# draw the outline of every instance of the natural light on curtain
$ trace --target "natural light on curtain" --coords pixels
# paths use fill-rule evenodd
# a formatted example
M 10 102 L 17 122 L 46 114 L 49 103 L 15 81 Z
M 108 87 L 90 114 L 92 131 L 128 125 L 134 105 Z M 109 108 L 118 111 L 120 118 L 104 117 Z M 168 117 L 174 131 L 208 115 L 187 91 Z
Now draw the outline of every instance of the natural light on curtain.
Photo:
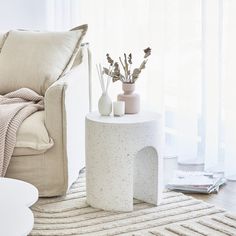
M 137 82 L 137 90 L 142 98 L 142 110 L 153 110 L 163 114 L 165 123 L 165 156 L 178 156 L 179 163 L 189 163 L 196 164 L 205 163 L 205 168 L 209 170 L 220 170 L 223 166 L 227 177 L 236 180 L 236 108 L 235 103 L 236 97 L 235 92 L 236 82 L 236 15 L 236 1 L 232 0 L 98 0 L 58 0 L 49 2 L 48 9 L 48 16 L 49 28 L 60 29 L 66 29 L 79 24 L 89 23 L 88 39 L 93 55 L 93 67 L 97 62 L 106 63 L 105 56 L 107 52 L 116 58 L 124 52 L 132 52 L 136 61 L 140 63 L 143 49 L 149 45 L 152 49 L 152 54 L 146 69 Z M 93 76 L 94 110 L 101 92 L 95 72 Z M 113 85 L 110 92 L 114 99 L 121 90 L 119 82 Z

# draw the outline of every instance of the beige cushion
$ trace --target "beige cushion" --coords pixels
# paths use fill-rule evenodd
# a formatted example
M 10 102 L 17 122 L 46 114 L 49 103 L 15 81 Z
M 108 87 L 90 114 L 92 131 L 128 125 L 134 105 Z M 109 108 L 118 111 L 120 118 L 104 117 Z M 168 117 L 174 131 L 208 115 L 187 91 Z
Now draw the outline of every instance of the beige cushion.
M 78 52 L 74 59 L 74 61 L 72 57 L 71 62 L 73 62 L 72 68 L 76 66 L 77 66 L 82 63 L 83 56 L 81 47 L 80 47 Z M 3 32 L 0 32 L 0 52 L 7 37 L 7 33 Z
M 4 94 L 13 91 L 22 87 L 26 87 L 32 89 L 43 96 L 47 88 L 60 77 L 70 70 L 77 54 L 79 50 L 81 41 L 87 30 L 87 25 L 79 27 L 75 30 L 66 32 L 41 32 L 19 31 L 10 31 L 6 41 L 5 42 L 0 55 L 0 94 Z
M 1 49 L 3 44 L 4 33 L 0 32 L 0 51 L 1 53 Z
M 2 48 L 7 37 L 8 33 L 4 32 L 0 32 L 0 51 L 1 53 Z
M 81 64 L 83 60 L 83 52 L 81 51 L 83 51 L 82 47 L 81 47 L 78 52 L 74 60 L 72 67 L 73 68 Z
M 24 120 L 18 131 L 17 136 L 17 141 L 16 146 L 14 150 L 13 156 L 29 155 L 33 155 L 43 153 L 49 149 L 53 146 L 53 141 L 49 136 L 46 128 L 44 124 L 44 111 L 40 111 L 33 114 Z

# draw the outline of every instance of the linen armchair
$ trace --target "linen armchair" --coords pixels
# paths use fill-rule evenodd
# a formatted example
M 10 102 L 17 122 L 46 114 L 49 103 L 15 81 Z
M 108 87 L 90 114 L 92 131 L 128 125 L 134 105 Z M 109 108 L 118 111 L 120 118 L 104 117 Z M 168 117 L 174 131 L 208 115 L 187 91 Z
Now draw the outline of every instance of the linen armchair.
M 6 177 L 23 180 L 32 184 L 38 188 L 41 197 L 46 197 L 63 195 L 78 176 L 79 172 L 84 166 L 84 116 L 89 112 L 91 105 L 91 89 L 89 73 L 89 55 L 88 44 L 84 44 L 81 48 L 82 62 L 78 65 L 74 67 L 67 73 L 48 88 L 45 93 L 45 109 L 41 116 L 42 125 L 48 133 L 50 139 L 54 145 L 44 152 L 40 153 L 27 153 L 27 155 L 16 150 L 14 153 L 7 171 Z M 29 131 L 31 128 L 34 133 L 34 123 L 28 124 L 30 117 L 21 124 L 27 126 Z

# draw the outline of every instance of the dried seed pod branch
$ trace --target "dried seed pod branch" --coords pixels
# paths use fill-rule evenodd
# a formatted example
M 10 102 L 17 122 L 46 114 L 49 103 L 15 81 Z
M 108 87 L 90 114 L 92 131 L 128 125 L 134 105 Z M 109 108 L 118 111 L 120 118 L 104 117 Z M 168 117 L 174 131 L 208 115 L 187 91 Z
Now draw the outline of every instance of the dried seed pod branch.
M 131 52 L 128 56 L 128 61 L 131 66 L 132 64 L 132 56 Z
M 108 53 L 106 55 L 108 63 L 111 65 L 109 66 L 113 66 L 114 61 L 110 56 Z
M 145 66 L 148 60 L 144 60 L 141 64 L 139 68 L 134 69 L 133 73 L 132 74 L 132 81 L 135 82 L 138 78 L 142 70 L 145 69 Z
M 121 57 L 119 57 L 120 62 L 125 72 L 125 67 L 122 61 Z
M 133 82 L 132 79 L 131 69 L 132 65 L 132 56 L 131 52 L 128 56 L 129 69 L 128 70 L 128 81 L 130 81 L 132 83 Z
M 124 83 L 134 83 L 138 78 L 140 74 L 145 68 L 146 64 L 148 60 L 147 59 L 151 54 L 151 48 L 149 47 L 145 49 L 144 50 L 144 59 L 143 61 L 138 68 L 135 68 L 131 74 L 131 70 L 133 63 L 133 58 L 131 53 L 128 54 L 124 53 L 124 60 L 122 61 L 121 57 L 119 57 L 120 65 L 122 66 L 124 73 L 125 74 L 121 74 L 119 64 L 112 59 L 108 53 L 106 54 L 107 60 L 109 64 L 109 69 L 105 68 L 104 69 L 104 73 L 109 76 L 112 77 L 113 82 L 115 82 L 119 80 Z
M 149 47 L 145 49 L 144 50 L 144 54 L 145 52 L 144 58 L 146 58 L 150 56 L 151 54 L 151 48 Z
M 126 53 L 124 53 L 124 57 L 125 69 L 126 74 L 128 71 L 128 65 Z

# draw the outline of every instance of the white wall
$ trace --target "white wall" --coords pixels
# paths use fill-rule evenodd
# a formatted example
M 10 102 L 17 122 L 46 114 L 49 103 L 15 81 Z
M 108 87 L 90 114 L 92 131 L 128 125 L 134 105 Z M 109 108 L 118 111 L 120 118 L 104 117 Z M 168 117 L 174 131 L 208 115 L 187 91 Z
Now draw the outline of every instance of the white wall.
M 49 0 L 0 0 L 0 31 L 12 29 L 24 28 L 27 29 L 41 29 L 39 30 L 47 29 L 47 4 L 51 1 Z

